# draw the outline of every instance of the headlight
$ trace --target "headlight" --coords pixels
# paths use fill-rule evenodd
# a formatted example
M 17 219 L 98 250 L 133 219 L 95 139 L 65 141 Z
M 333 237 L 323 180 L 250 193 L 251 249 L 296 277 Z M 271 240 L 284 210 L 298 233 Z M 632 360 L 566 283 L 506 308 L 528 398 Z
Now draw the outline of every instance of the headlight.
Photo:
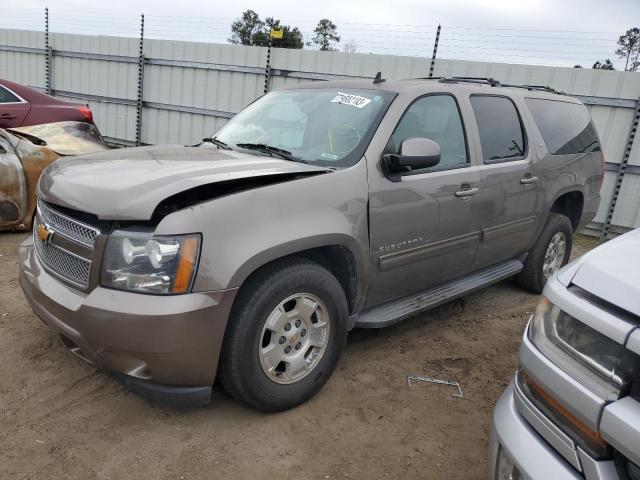
M 186 293 L 190 290 L 197 265 L 200 246 L 200 235 L 164 236 L 153 236 L 149 233 L 123 231 L 115 231 L 108 241 L 104 256 L 101 280 L 101 285 L 109 288 L 153 294 L 179 294 Z
M 529 328 L 529 337 L 533 344 L 551 361 L 588 389 L 606 400 L 614 400 L 618 398 L 622 389 L 630 383 L 633 374 L 634 356 L 629 350 L 564 312 L 544 297 L 536 309 Z

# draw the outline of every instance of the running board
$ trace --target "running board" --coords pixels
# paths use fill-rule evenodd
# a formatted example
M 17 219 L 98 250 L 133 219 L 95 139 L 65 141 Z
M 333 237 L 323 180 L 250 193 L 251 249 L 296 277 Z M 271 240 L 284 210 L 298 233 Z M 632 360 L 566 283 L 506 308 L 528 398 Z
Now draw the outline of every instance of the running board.
M 408 297 L 381 305 L 365 311 L 358 316 L 355 324 L 355 328 L 380 328 L 390 326 L 416 314 L 443 304 L 519 273 L 524 265 L 518 260 L 511 260 L 479 271 L 475 273 Z

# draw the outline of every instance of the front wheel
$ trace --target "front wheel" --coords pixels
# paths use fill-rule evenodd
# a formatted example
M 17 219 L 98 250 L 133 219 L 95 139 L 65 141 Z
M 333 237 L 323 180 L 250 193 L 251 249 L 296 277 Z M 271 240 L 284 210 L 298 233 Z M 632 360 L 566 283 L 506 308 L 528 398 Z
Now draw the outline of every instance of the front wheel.
M 543 230 L 526 260 L 522 271 L 516 278 L 516 282 L 523 288 L 536 293 L 541 293 L 547 280 L 568 262 L 571 253 L 573 237 L 573 228 L 569 218 L 564 215 L 556 213 L 551 213 Z
M 260 271 L 241 288 L 230 317 L 222 349 L 220 378 L 226 390 L 235 398 L 259 410 L 267 412 L 281 411 L 295 406 L 311 398 L 325 383 L 333 371 L 346 342 L 348 309 L 346 299 L 340 284 L 330 272 L 318 264 L 301 259 L 292 259 Z

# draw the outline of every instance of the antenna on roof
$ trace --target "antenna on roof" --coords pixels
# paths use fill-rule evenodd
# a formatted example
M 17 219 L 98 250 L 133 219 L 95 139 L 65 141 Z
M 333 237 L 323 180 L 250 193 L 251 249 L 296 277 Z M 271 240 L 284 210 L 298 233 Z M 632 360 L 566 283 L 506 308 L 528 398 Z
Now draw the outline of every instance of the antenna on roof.
M 386 81 L 386 79 L 382 78 L 381 72 L 378 72 L 375 77 L 373 81 L 373 84 L 376 84 L 381 83 Z

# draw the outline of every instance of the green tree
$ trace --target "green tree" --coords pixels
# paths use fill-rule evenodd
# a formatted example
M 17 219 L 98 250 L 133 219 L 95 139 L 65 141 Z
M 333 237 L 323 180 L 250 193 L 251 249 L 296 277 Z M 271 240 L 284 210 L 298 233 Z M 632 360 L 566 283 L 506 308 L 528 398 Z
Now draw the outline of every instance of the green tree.
M 624 35 L 620 36 L 617 42 L 619 47 L 615 52 L 620 59 L 625 59 L 625 71 L 636 71 L 640 65 L 639 59 L 640 51 L 640 29 L 636 27 L 628 30 Z
M 298 28 L 280 24 L 280 19 L 275 19 L 272 17 L 265 18 L 263 29 L 254 36 L 254 45 L 263 46 L 268 46 L 270 33 L 271 29 L 278 30 L 283 30 L 283 39 L 275 39 L 271 42 L 273 47 L 283 48 L 302 49 L 304 45 L 303 36 Z
M 234 44 L 253 45 L 254 38 L 257 33 L 263 30 L 264 26 L 264 22 L 260 19 L 258 14 L 254 11 L 249 9 L 242 13 L 241 17 L 232 23 L 231 28 L 232 36 L 228 41 Z
M 615 69 L 610 59 L 606 59 L 603 61 L 597 61 L 593 64 L 592 69 L 593 69 L 614 70 L 616 70 Z
M 318 46 L 321 51 L 327 51 L 336 50 L 331 46 L 335 42 L 340 42 L 340 37 L 337 31 L 337 27 L 330 19 L 321 19 L 318 23 L 314 30 L 314 35 L 312 42 Z
M 231 43 L 254 46 L 268 46 L 271 28 L 278 30 L 283 29 L 283 39 L 278 39 L 273 41 L 272 46 L 283 48 L 303 48 L 304 44 L 302 34 L 298 28 L 280 24 L 280 20 L 269 17 L 263 21 L 255 11 L 251 10 L 246 10 L 239 19 L 235 20 L 231 26 L 232 36 L 227 40 Z

